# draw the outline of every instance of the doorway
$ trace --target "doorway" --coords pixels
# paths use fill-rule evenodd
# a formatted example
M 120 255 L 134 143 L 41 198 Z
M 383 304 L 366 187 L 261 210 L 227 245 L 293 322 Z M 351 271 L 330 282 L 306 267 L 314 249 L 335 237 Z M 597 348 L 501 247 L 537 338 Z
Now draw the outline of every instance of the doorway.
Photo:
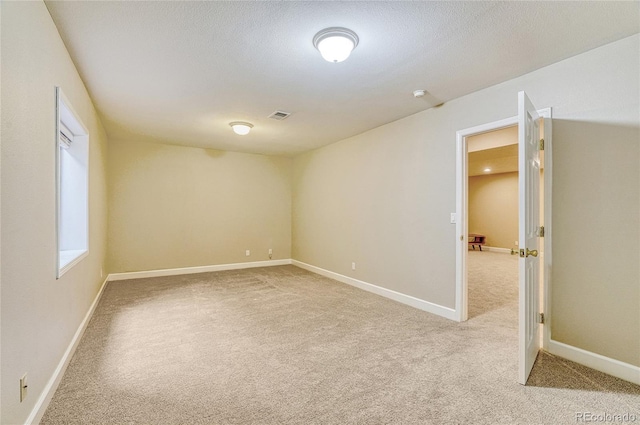
M 467 137 L 468 189 L 468 245 L 467 261 L 468 301 L 468 318 L 488 315 L 483 319 L 493 321 L 499 326 L 509 324 L 517 334 L 518 275 L 518 254 L 519 221 L 518 126 L 511 126 L 505 128 Z
M 545 310 L 549 303 L 551 252 L 551 151 L 551 108 L 536 111 L 524 92 L 519 92 L 518 97 L 518 116 L 505 119 L 458 131 L 457 142 L 456 213 L 452 216 L 456 224 L 456 320 L 464 321 L 468 320 L 468 284 L 469 196 L 469 174 L 468 141 L 472 136 L 516 126 L 518 130 L 518 178 L 519 196 L 518 299 L 518 337 L 519 355 L 518 382 L 525 384 L 539 349 L 547 345 L 549 338 L 549 316 Z M 546 219 L 543 227 L 539 221 L 540 203 L 539 187 L 542 180 L 544 203 L 543 215 Z M 541 181 L 539 153 L 543 148 L 546 154 L 544 175 Z M 545 251 L 544 262 L 540 254 Z

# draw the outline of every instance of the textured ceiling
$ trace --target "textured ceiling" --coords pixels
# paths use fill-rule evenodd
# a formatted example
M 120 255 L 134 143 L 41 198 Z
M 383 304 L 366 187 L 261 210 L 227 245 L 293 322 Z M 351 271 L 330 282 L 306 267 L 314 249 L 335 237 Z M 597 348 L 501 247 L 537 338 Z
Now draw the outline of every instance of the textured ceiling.
M 413 2 L 395 1 L 373 2 L 280 1 L 254 2 L 69 2 L 45 1 L 98 110 L 110 138 L 148 140 L 174 144 L 255 153 L 292 155 L 337 141 L 638 32 L 639 25 L 639 2 Z M 344 26 L 357 32 L 361 42 L 347 61 L 336 64 L 325 62 L 311 44 L 315 32 L 330 26 Z M 227 124 L 238 120 L 252 122 L 255 126 L 249 136 L 236 136 Z M 266 117 L 278 108 L 293 114 L 281 122 Z M 426 89 L 429 95 L 417 100 L 411 95 L 415 89 Z

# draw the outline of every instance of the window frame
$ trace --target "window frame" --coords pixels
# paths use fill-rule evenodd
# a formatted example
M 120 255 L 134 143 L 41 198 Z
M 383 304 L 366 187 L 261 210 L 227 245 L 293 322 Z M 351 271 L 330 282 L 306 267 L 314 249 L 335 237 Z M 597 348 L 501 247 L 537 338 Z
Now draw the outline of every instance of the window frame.
M 56 103 L 55 114 L 55 131 L 56 189 L 55 229 L 56 237 L 56 279 L 58 279 L 89 255 L 89 250 L 89 157 L 90 142 L 89 144 L 89 132 L 60 87 L 55 86 Z M 68 149 L 69 146 L 64 147 L 60 140 L 60 133 L 64 126 L 65 132 L 71 132 L 76 143 L 83 144 L 84 155 L 84 168 L 83 172 L 86 186 L 84 196 L 84 219 L 85 223 L 83 248 L 74 250 L 63 250 L 61 233 L 62 225 L 62 194 L 61 149 Z M 68 254 L 65 264 L 60 265 L 65 256 L 64 251 Z

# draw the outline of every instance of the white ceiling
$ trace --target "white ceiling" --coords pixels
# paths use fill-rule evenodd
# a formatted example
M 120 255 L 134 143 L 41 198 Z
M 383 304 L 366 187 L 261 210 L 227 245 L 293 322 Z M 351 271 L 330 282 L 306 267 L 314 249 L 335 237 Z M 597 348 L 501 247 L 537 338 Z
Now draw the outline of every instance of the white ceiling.
M 71 2 L 45 1 L 95 104 L 110 138 L 148 140 L 174 144 L 255 153 L 291 155 L 326 145 L 616 40 L 639 32 L 639 2 L 426 2 L 247 1 L 229 2 Z M 361 42 L 347 61 L 336 64 L 325 62 L 311 43 L 316 31 L 332 26 L 344 26 L 356 32 Z M 251 121 L 255 126 L 249 136 L 236 136 L 228 125 L 229 121 Z M 281 122 L 266 117 L 278 108 L 293 114 Z M 425 88 L 429 93 L 425 98 L 414 99 L 412 91 Z
M 474 135 L 466 138 L 468 154 L 468 173 L 469 177 L 481 175 L 506 173 L 518 171 L 518 125 Z M 485 172 L 488 167 L 491 171 Z
M 469 177 L 491 174 L 498 174 L 518 171 L 518 146 L 516 140 L 516 144 L 509 145 L 472 152 L 468 152 L 468 173 Z M 489 172 L 485 172 L 486 167 L 492 170 Z

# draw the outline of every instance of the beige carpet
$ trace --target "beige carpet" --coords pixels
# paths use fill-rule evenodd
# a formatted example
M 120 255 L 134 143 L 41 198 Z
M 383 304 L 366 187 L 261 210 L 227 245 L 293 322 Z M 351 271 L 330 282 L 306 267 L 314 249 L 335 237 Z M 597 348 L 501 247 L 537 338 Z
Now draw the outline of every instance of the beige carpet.
M 540 356 L 527 387 L 516 384 L 517 362 L 516 315 L 513 282 L 491 280 L 491 271 L 513 268 L 516 263 L 509 255 L 486 252 L 469 254 L 472 268 L 485 269 L 484 280 L 470 283 L 471 319 L 461 325 L 290 266 L 113 282 L 109 284 L 42 422 L 46 424 L 565 424 L 576 423 L 576 412 L 621 414 L 634 413 L 640 422 L 640 387 L 544 354 Z

